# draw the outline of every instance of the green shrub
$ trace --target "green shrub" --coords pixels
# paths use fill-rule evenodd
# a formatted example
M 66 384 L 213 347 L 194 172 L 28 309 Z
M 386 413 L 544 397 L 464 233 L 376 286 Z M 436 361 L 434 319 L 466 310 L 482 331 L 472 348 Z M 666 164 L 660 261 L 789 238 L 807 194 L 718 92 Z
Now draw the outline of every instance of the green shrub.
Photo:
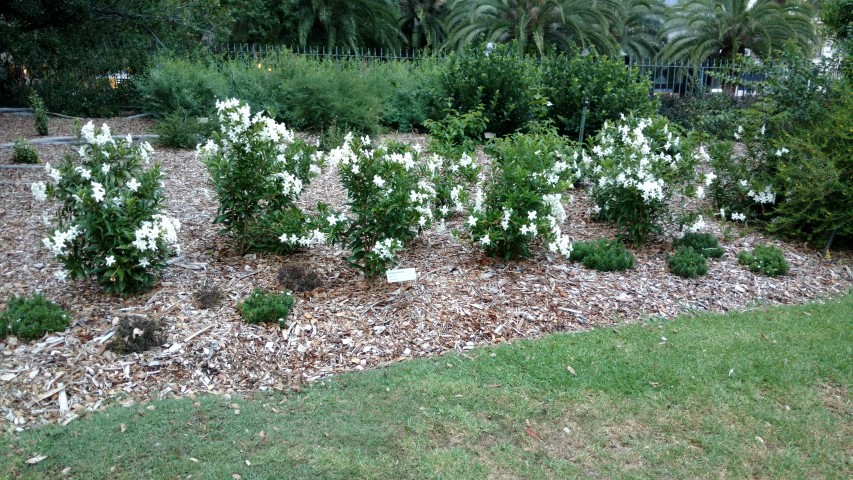
M 487 55 L 483 47 L 478 47 L 464 56 L 451 55 L 446 68 L 440 75 L 433 93 L 433 113 L 430 118 L 440 118 L 445 110 L 449 108 L 461 112 L 475 111 L 479 105 L 483 106 L 489 130 L 499 135 L 507 135 L 523 128 L 530 122 L 537 119 L 539 112 L 538 88 L 540 84 L 540 71 L 533 59 L 519 55 L 516 46 L 512 45 L 499 45 Z
M 166 147 L 186 149 L 194 148 L 199 144 L 204 142 L 205 138 L 209 137 L 215 129 L 215 119 L 210 117 L 190 117 L 184 112 L 175 111 L 168 114 L 157 122 L 155 126 L 155 131 L 159 136 L 158 143 Z
M 319 63 L 313 68 L 307 69 L 288 81 L 285 87 L 286 103 L 285 107 L 292 126 L 301 130 L 320 131 L 327 128 L 335 122 L 340 126 L 345 126 L 355 132 L 362 134 L 373 134 L 379 131 L 379 120 L 383 110 L 382 97 L 372 90 L 365 79 L 355 71 L 347 68 L 337 68 L 333 65 Z
M 788 270 L 788 264 L 781 250 L 777 247 L 770 245 L 766 246 L 758 246 L 752 251 L 742 251 L 738 256 L 739 263 L 749 267 L 750 271 L 760 273 L 767 276 L 778 276 L 785 275 Z
M 383 125 L 405 133 L 420 128 L 429 117 L 431 97 L 429 92 L 437 80 L 445 61 L 426 57 L 415 62 L 397 61 L 371 63 L 363 74 L 367 77 L 371 90 L 382 97 L 383 108 L 380 120 Z
M 69 315 L 57 304 L 47 300 L 40 294 L 35 294 L 30 297 L 20 297 L 12 296 L 7 303 L 7 308 L 0 315 L 0 338 L 10 335 L 25 339 L 34 339 L 42 337 L 45 333 L 63 331 L 69 326 Z
M 294 298 L 288 294 L 283 294 L 267 293 L 260 289 L 255 289 L 253 293 L 245 300 L 240 305 L 240 309 L 245 322 L 253 324 L 264 323 L 277 323 L 280 327 L 284 327 L 291 308 L 294 303 Z
M 636 68 L 627 68 L 621 58 L 612 59 L 596 55 L 574 55 L 556 54 L 544 57 L 541 66 L 543 78 L 547 87 L 543 93 L 552 102 L 548 109 L 548 117 L 558 125 L 561 133 L 577 140 L 579 135 L 584 103 L 588 95 L 588 105 L 584 132 L 584 137 L 595 135 L 607 120 L 614 121 L 624 114 L 633 113 L 638 116 L 648 116 L 654 114 L 658 109 L 656 101 L 650 94 L 652 87 L 651 80 Z
M 37 151 L 33 145 L 28 141 L 23 139 L 20 139 L 14 142 L 13 151 L 11 160 L 13 163 L 24 164 L 35 164 L 39 163 L 39 156 Z
M 81 78 L 73 72 L 53 72 L 52 76 L 43 80 L 39 87 L 42 97 L 48 110 L 66 115 L 97 118 L 107 118 L 119 115 L 124 107 L 134 105 L 138 102 L 136 92 L 129 82 L 125 82 L 113 85 L 108 78 Z
M 147 318 L 125 317 L 119 321 L 112 341 L 109 346 L 110 350 L 123 354 L 134 353 L 140 353 L 162 345 L 166 342 L 166 337 L 163 332 L 162 326 L 156 321 Z
M 682 97 L 675 95 L 667 95 L 660 98 L 659 113 L 684 129 L 694 129 L 720 139 L 732 139 L 738 125 L 742 125 L 744 121 L 744 112 L 757 102 L 757 97 L 751 96 L 743 96 L 739 97 L 723 93 L 708 93 Z
M 707 258 L 720 258 L 724 253 L 723 249 L 719 246 L 718 240 L 712 235 L 708 233 L 688 232 L 682 237 L 673 242 L 673 247 L 677 249 L 681 247 L 688 247 L 693 249 Z
M 831 108 L 829 114 L 809 125 L 808 129 L 798 132 L 783 142 L 791 151 L 780 158 L 776 166 L 776 181 L 784 195 L 784 200 L 777 205 L 773 213 L 775 217 L 766 225 L 769 232 L 804 240 L 815 246 L 823 246 L 832 233 L 836 232 L 836 239 L 843 242 L 853 240 L 853 113 L 853 81 L 839 89 L 844 92 Z
M 429 147 L 430 151 L 442 156 L 458 157 L 464 154 L 474 153 L 482 139 L 487 126 L 487 121 L 484 114 L 482 105 L 478 105 L 476 109 L 462 114 L 454 110 L 448 110 L 443 120 L 427 120 L 423 123 L 428 129 L 430 134 Z
M 172 58 L 164 56 L 156 59 L 153 67 L 133 82 L 139 96 L 140 108 L 144 111 L 152 114 L 161 119 L 175 113 L 190 118 L 212 116 L 216 100 L 227 96 L 229 89 L 228 81 L 223 73 L 208 61 Z
M 35 125 L 38 135 L 45 136 L 49 134 L 49 126 L 45 103 L 34 89 L 30 94 L 29 99 L 29 105 L 33 112 Z
M 633 267 L 635 263 L 635 257 L 625 246 L 622 242 L 614 240 L 600 239 L 589 242 L 577 242 L 573 244 L 571 253 L 569 258 L 573 261 L 579 261 L 587 268 L 605 272 L 612 271 L 621 271 L 629 269 Z
M 676 252 L 668 257 L 667 261 L 670 272 L 676 275 L 686 278 L 695 278 L 704 275 L 708 272 L 708 264 L 705 256 L 697 251 L 692 247 L 687 245 L 683 245 L 677 248 Z

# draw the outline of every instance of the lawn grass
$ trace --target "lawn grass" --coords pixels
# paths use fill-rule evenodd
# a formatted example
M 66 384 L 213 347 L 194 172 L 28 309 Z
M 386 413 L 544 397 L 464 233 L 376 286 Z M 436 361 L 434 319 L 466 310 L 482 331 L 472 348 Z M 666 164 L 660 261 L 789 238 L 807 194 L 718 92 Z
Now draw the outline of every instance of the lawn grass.
M 384 369 L 338 376 L 289 395 L 259 395 L 248 400 L 212 396 L 162 401 L 95 414 L 64 427 L 49 426 L 2 439 L 6 452 L 0 454 L 0 477 L 103 479 L 230 478 L 237 473 L 242 479 L 329 478 L 435 479 L 532 478 L 850 478 L 853 467 L 853 410 L 849 396 L 853 347 L 853 295 L 826 303 L 790 308 L 768 308 L 728 315 L 704 315 L 563 335 L 398 364 Z M 34 466 L 23 463 L 35 454 L 48 457 Z

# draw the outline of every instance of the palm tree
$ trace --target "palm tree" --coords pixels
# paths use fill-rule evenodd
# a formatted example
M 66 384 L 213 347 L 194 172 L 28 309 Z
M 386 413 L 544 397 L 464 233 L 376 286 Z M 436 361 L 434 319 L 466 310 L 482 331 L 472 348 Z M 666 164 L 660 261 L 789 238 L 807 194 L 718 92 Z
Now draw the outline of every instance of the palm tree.
M 660 54 L 664 60 L 697 62 L 709 59 L 731 59 L 749 50 L 759 58 L 765 58 L 782 49 L 785 44 L 790 42 L 803 54 L 811 54 L 815 38 L 813 23 L 813 12 L 809 4 L 796 0 L 779 1 L 775 0 L 688 0 L 672 9 L 671 17 L 664 25 L 661 38 L 667 42 Z
M 500 43 L 517 40 L 522 51 L 542 55 L 550 44 L 562 50 L 568 50 L 575 47 L 594 48 L 603 53 L 615 53 L 616 47 L 607 30 L 608 23 L 607 10 L 599 8 L 600 4 L 613 2 L 609 0 L 594 1 L 574 0 L 453 0 L 447 24 L 449 34 L 446 46 L 460 51 L 468 45 L 482 39 L 486 41 Z
M 634 59 L 655 57 L 662 45 L 659 35 L 665 19 L 665 8 L 662 0 L 623 0 L 618 3 L 618 7 L 610 28 L 610 33 L 621 48 L 622 54 Z
M 327 48 L 342 47 L 355 50 L 364 47 L 380 47 L 392 49 L 400 48 L 400 33 L 397 27 L 399 14 L 398 5 L 391 0 L 295 0 L 299 6 L 299 21 L 297 30 L 300 46 L 321 45 Z
M 425 47 L 436 48 L 445 42 L 447 37 L 444 26 L 443 18 L 447 12 L 447 0 L 400 0 L 401 15 L 400 28 L 412 48 L 420 48 Z

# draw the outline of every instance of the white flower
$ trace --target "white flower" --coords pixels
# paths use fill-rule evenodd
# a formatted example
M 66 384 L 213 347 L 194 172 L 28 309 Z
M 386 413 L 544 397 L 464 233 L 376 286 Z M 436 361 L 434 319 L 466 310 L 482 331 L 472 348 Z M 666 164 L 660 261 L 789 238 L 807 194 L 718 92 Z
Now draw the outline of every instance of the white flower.
M 95 181 L 92 181 L 91 183 L 93 199 L 97 202 L 101 202 L 104 198 L 105 194 L 105 190 L 102 184 Z
M 112 266 L 114 263 L 115 265 L 115 257 L 112 255 L 105 257 L 105 262 L 106 266 Z
M 139 264 L 138 265 L 143 268 L 145 268 L 149 266 L 150 265 L 150 261 L 146 258 L 143 257 L 139 262 Z
M 722 207 L 719 212 L 721 219 L 725 220 L 726 216 L 724 207 L 723 209 Z
M 715 173 L 711 172 L 708 172 L 705 177 L 705 179 L 704 183 L 706 187 L 710 186 L 717 177 Z
M 466 224 L 472 227 L 473 227 L 476 225 L 477 221 L 476 217 L 470 215 L 466 222 Z
M 86 125 L 82 127 L 80 133 L 82 138 L 88 143 L 93 143 L 95 138 L 93 121 L 89 121 Z
M 48 176 L 50 176 L 54 181 L 58 183 L 60 181 L 61 177 L 60 172 L 56 169 L 52 167 L 49 163 L 45 163 L 45 170 Z
M 696 189 L 696 194 L 698 199 L 704 199 L 705 195 L 705 190 L 703 186 L 698 186 Z
M 746 215 L 742 213 L 734 212 L 732 212 L 731 216 L 731 220 L 736 221 L 742 221 L 742 222 L 746 220 Z
M 54 276 L 61 281 L 66 281 L 67 277 L 67 272 L 63 270 L 59 270 L 59 271 L 54 272 Z
M 315 175 L 320 175 L 322 172 L 321 168 L 317 165 L 315 164 L 311 164 L 309 168 L 309 172 Z
M 43 202 L 47 200 L 46 189 L 46 184 L 43 182 L 35 182 L 31 184 L 31 191 L 34 196 L 39 202 Z
M 479 242 L 481 245 L 486 246 L 490 244 L 492 242 L 491 241 L 488 235 L 484 235 L 479 241 Z
M 334 226 L 338 221 L 338 218 L 333 215 L 330 215 L 326 217 L 326 219 L 330 226 Z
M 528 219 L 531 220 L 535 220 L 537 217 L 537 212 L 533 210 L 529 211 L 528 212 Z
M 141 185 L 136 178 L 132 178 L 126 185 L 131 191 L 136 192 Z
M 374 175 L 373 180 L 373 182 L 377 187 L 382 188 L 385 184 L 387 182 L 377 175 Z
M 80 174 L 83 179 L 87 180 L 91 179 L 91 172 L 87 169 L 81 166 L 77 166 L 74 170 L 78 173 Z
M 776 150 L 775 155 L 778 157 L 780 157 L 784 155 L 785 154 L 789 153 L 789 151 L 787 148 L 783 147 L 780 149 Z
M 110 170 L 111 166 L 110 165 L 105 163 L 101 167 L 101 172 L 104 174 L 108 174 Z

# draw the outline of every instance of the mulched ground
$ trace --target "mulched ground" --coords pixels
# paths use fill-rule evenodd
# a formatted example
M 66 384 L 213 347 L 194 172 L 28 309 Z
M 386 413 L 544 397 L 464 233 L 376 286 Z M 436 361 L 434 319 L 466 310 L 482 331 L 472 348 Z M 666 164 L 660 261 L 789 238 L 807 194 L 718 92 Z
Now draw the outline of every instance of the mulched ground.
M 375 367 L 415 357 L 455 352 L 553 332 L 570 332 L 651 317 L 671 317 L 689 311 L 727 312 L 769 304 L 797 304 L 847 293 L 853 286 L 853 257 L 842 252 L 827 261 L 802 245 L 784 244 L 737 225 L 709 222 L 711 232 L 721 237 L 728 231 L 723 258 L 710 261 L 710 273 L 690 281 L 667 273 L 665 243 L 650 245 L 637 254 L 637 267 L 627 272 L 600 273 L 550 255 L 539 245 L 533 258 L 519 263 L 488 259 L 449 232 L 462 222 L 450 222 L 446 231 L 429 230 L 401 254 L 399 267 L 417 269 L 418 280 L 401 285 L 378 281 L 371 286 L 344 262 L 345 252 L 335 247 L 321 247 L 288 257 L 231 254 L 212 222 L 217 205 L 205 171 L 191 151 L 157 149 L 154 159 L 163 163 L 168 214 L 181 220 L 181 253 L 152 292 L 128 300 L 102 293 L 94 282 L 60 282 L 52 275 L 60 268 L 40 242 L 48 230 L 41 217 L 45 207 L 30 196 L 29 183 L 47 179 L 42 169 L 0 169 L 0 309 L 11 294 L 43 293 L 73 312 L 74 322 L 70 330 L 28 343 L 9 338 L 0 341 L 0 413 L 4 430 L 18 430 L 49 422 L 66 423 L 106 406 L 209 392 L 222 394 L 298 388 L 302 383 L 340 372 Z M 312 292 L 296 293 L 297 301 L 286 328 L 245 325 L 235 306 L 256 287 L 280 291 L 276 275 L 283 265 L 301 264 L 318 273 L 323 285 Z M 163 346 L 141 354 L 117 355 L 107 348 L 122 317 L 153 319 L 164 324 L 167 340 Z M 782 248 L 791 267 L 788 276 L 776 279 L 754 275 L 736 263 L 737 252 L 767 242 Z M 579 241 L 612 236 L 613 230 L 590 220 L 591 205 L 584 190 L 577 190 L 563 229 Z M 300 201 L 307 208 L 320 200 L 342 208 L 346 197 L 333 170 L 313 182 Z M 202 285 L 218 287 L 224 293 L 220 306 L 202 309 L 193 298 Z M 150 123 L 137 120 L 108 121 L 114 134 L 150 133 Z M 27 132 L 19 116 L 0 115 L 0 132 Z M 55 163 L 69 147 L 38 146 L 42 160 Z M 0 163 L 8 163 L 12 150 L 0 150 Z M 408 136 L 404 139 L 425 144 L 425 137 Z

